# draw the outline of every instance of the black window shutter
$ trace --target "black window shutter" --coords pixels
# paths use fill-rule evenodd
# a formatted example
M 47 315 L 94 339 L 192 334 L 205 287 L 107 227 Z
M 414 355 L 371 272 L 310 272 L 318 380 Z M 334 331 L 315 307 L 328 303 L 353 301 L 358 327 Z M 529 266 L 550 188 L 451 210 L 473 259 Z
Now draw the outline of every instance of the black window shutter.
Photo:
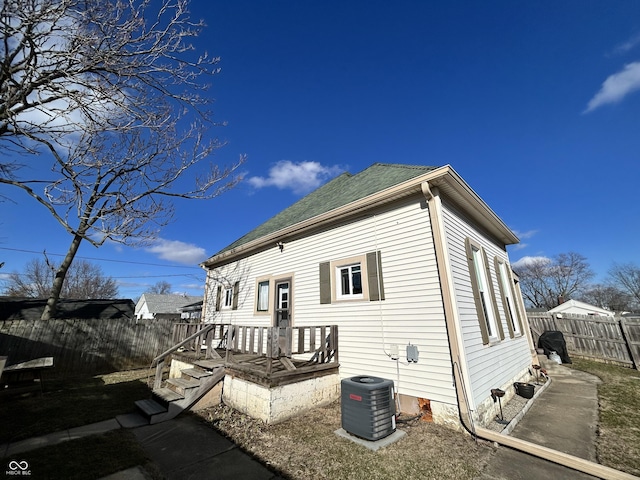
M 239 286 L 239 281 L 236 281 L 233 286 L 233 290 L 232 307 L 233 310 L 237 310 L 238 308 Z
M 500 295 L 502 302 L 504 314 L 508 329 L 510 338 L 514 338 L 514 332 L 512 322 L 512 318 L 515 322 L 515 313 L 512 307 L 509 303 L 507 295 L 507 292 L 504 291 L 503 280 L 507 282 L 510 280 L 506 279 L 502 279 L 502 274 L 500 268 L 500 261 L 497 255 L 494 259 L 494 267 L 497 277 Z
M 369 297 L 370 301 L 385 300 L 383 278 L 382 272 L 381 255 L 380 251 L 368 252 L 366 256 L 369 293 Z
M 216 298 L 215 309 L 216 311 L 220 311 L 221 303 L 222 290 L 222 286 L 220 285 L 218 285 L 217 289 Z
M 331 304 L 331 287 L 330 262 L 324 262 L 319 264 L 319 272 L 320 300 L 320 304 Z

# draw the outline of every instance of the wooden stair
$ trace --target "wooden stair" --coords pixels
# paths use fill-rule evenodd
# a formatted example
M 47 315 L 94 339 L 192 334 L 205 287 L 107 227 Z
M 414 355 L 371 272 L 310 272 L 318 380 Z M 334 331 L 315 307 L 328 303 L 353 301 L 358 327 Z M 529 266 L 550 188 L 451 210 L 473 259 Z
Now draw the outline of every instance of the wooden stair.
M 136 401 L 135 404 L 139 412 L 152 424 L 163 422 L 174 418 L 182 412 L 190 408 L 225 377 L 225 366 L 218 362 L 217 364 L 204 367 L 197 365 L 193 368 L 181 370 L 181 377 L 166 379 L 164 387 L 153 389 L 152 398 Z

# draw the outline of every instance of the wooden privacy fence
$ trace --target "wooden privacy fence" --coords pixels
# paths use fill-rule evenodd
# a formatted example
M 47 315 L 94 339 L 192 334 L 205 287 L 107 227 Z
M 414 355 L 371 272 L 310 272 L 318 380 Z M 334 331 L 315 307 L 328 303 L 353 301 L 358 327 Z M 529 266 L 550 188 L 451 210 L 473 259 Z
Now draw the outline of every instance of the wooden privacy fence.
M 528 313 L 528 319 L 536 346 L 539 337 L 545 331 L 559 331 L 563 333 L 569 353 L 581 356 L 620 363 L 630 367 L 638 369 L 640 365 L 640 318 L 634 318 L 595 316 L 572 314 L 555 315 L 547 313 Z
M 54 357 L 54 366 L 50 375 L 60 379 L 80 375 L 89 375 L 132 368 L 147 368 L 156 355 L 170 346 L 172 342 L 173 319 L 147 321 L 138 324 L 134 319 L 73 319 L 31 320 L 10 320 L 0 321 L 0 355 L 6 355 L 10 364 L 47 356 Z

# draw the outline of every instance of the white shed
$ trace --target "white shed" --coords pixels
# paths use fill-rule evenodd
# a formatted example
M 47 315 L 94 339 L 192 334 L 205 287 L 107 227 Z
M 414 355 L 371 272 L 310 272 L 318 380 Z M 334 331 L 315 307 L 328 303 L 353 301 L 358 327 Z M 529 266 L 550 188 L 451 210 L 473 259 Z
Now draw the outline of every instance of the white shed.
M 609 310 L 602 308 L 583 302 L 575 300 L 569 300 L 550 310 L 549 313 L 556 314 L 576 314 L 600 316 L 607 316 L 611 317 L 615 316 L 615 313 Z

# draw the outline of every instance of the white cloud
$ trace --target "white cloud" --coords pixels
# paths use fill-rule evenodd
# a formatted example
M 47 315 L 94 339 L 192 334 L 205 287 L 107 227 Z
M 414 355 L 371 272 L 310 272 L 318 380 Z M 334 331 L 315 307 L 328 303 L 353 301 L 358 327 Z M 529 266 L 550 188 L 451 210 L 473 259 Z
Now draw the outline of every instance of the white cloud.
M 287 160 L 283 160 L 276 163 L 269 171 L 269 177 L 252 177 L 248 178 L 249 184 L 256 188 L 260 188 L 274 186 L 280 189 L 290 189 L 297 194 L 304 194 L 309 192 L 320 186 L 326 181 L 345 170 L 341 167 L 336 165 L 328 167 L 322 165 L 318 162 L 310 161 L 304 161 L 297 164 Z
M 614 54 L 622 54 L 626 53 L 634 48 L 640 44 L 640 34 L 633 35 L 629 40 L 618 45 L 614 49 Z
M 522 242 L 522 241 L 530 238 L 537 234 L 538 230 L 521 231 L 514 229 L 512 229 L 513 232 L 521 241 L 520 243 L 509 246 L 511 250 L 516 251 L 521 250 L 528 247 L 530 244 Z
M 601 88 L 589 102 L 587 107 L 583 113 L 587 113 L 592 111 L 601 106 L 608 104 L 616 103 L 620 101 L 626 96 L 632 92 L 640 89 L 640 62 L 634 62 L 626 65 L 621 71 L 609 76 L 603 83 Z
M 530 265 L 530 264 L 539 262 L 550 263 L 551 259 L 547 257 L 541 256 L 526 256 L 511 264 L 514 269 L 516 269 L 519 267 Z
M 204 290 L 204 278 L 202 282 L 203 283 L 199 283 L 183 284 L 179 285 L 178 289 L 191 290 Z
M 536 230 L 521 231 L 517 230 L 514 229 L 513 231 L 519 239 L 523 240 L 528 239 L 532 237 L 539 232 Z
M 159 239 L 154 245 L 146 249 L 148 251 L 155 254 L 162 259 L 178 263 L 191 265 L 199 263 L 206 259 L 206 253 L 204 249 L 195 245 L 180 241 L 175 240 Z

